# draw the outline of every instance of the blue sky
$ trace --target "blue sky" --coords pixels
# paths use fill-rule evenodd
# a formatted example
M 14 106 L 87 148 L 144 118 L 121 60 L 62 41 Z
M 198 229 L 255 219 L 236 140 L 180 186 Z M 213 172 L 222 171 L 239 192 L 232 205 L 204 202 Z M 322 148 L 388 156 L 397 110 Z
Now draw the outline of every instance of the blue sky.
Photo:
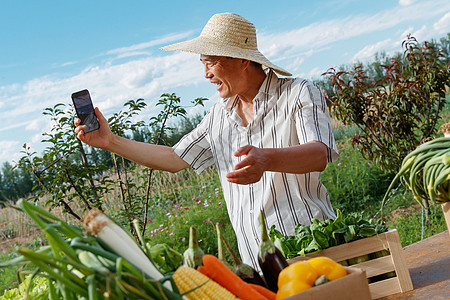
M 42 114 L 43 110 L 58 103 L 70 103 L 70 93 L 86 88 L 90 90 L 94 103 L 107 117 L 120 110 L 127 100 L 141 98 L 146 100 L 148 107 L 139 118 L 146 119 L 157 111 L 154 104 L 161 94 L 173 91 L 186 102 L 198 97 L 210 98 L 210 104 L 217 100 L 215 88 L 203 78 L 203 69 L 198 55 L 183 53 L 160 51 L 159 47 L 198 36 L 206 22 L 214 13 L 233 12 L 241 15 L 256 25 L 260 51 L 274 63 L 288 70 L 296 76 L 312 79 L 317 78 L 329 68 L 369 59 L 378 51 L 393 53 L 401 50 L 401 43 L 410 32 L 420 41 L 438 39 L 450 32 L 450 0 L 387 0 L 367 1 L 363 0 L 291 1 L 222 1 L 216 4 L 203 1 L 120 1 L 116 0 L 80 1 L 29 1 L 0 0 L 0 118 L 2 122 L 0 129 L 0 164 L 7 161 L 13 164 L 19 159 L 21 148 L 24 142 L 40 154 L 46 145 L 41 142 L 43 132 L 48 132 L 51 127 L 50 120 Z

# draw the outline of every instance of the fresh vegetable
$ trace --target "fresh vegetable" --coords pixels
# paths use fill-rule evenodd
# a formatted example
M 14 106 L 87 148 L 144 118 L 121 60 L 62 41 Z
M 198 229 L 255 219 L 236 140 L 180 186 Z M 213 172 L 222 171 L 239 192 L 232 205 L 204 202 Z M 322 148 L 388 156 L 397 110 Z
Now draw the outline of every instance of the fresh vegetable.
M 318 257 L 312 258 L 307 261 L 307 264 L 313 268 L 319 276 L 324 274 L 326 278 L 331 281 L 338 279 L 347 275 L 347 272 L 344 267 L 339 264 L 331 259 L 327 257 L 322 256 Z
M 189 248 L 185 250 L 183 254 L 184 258 L 184 265 L 185 265 L 192 268 L 196 268 L 202 264 L 202 258 L 204 254 L 203 250 L 199 247 L 197 238 L 197 234 L 196 230 L 194 226 L 190 226 L 189 243 Z
M 234 273 L 244 280 L 245 282 L 267 287 L 266 283 L 264 281 L 258 272 L 251 266 L 242 262 L 242 261 L 234 252 L 229 245 L 226 240 L 222 237 L 222 240 L 228 251 L 233 259 L 233 260 L 235 264 Z
M 217 283 L 198 271 L 192 268 L 185 266 L 180 266 L 175 272 L 172 276 L 179 290 L 184 294 L 185 294 L 186 298 L 194 300 L 199 299 L 206 300 L 210 299 L 211 300 L 232 299 L 236 298 L 232 293 Z
M 391 271 L 391 272 L 386 273 L 375 276 L 370 278 L 372 282 L 373 281 L 382 280 L 394 277 L 396 277 L 396 273 L 395 271 Z M 386 249 L 384 249 L 370 254 L 370 259 L 375 259 L 390 255 L 390 251 Z
M 357 257 L 351 258 L 347 260 L 349 266 L 356 265 L 354 264 L 359 264 L 370 260 L 370 257 L 367 253 L 366 255 L 362 255 Z
M 249 285 L 259 293 L 265 297 L 270 300 L 275 300 L 276 298 L 276 293 L 275 293 L 271 291 L 267 288 L 261 285 L 257 284 L 249 283 Z
M 450 137 L 450 122 L 444 124 L 442 124 L 440 128 L 441 131 L 444 135 L 444 137 Z
M 318 276 L 317 272 L 314 267 L 310 265 L 305 261 L 299 261 L 290 265 L 281 271 L 278 278 L 278 287 L 280 288 L 288 283 L 292 281 L 300 281 L 305 283 L 312 287 L 314 283 Z
M 48 282 L 47 287 L 48 299 L 101 299 L 105 298 L 116 299 L 183 299 L 174 284 L 174 292 L 165 286 L 166 278 L 161 278 L 157 270 L 152 270 L 153 274 L 158 276 L 159 280 L 150 276 L 140 268 L 149 260 L 145 255 L 142 257 L 134 251 L 136 247 L 143 253 L 132 238 L 127 236 L 135 244 L 131 245 L 123 243 L 123 233 L 117 230 L 107 217 L 94 218 L 99 222 L 97 229 L 102 239 L 89 235 L 85 235 L 81 227 L 67 224 L 43 209 L 20 199 L 17 204 L 21 210 L 34 220 L 46 236 L 50 246 L 34 251 L 22 247 L 17 252 L 19 256 L 9 261 L 0 263 L 0 267 L 12 265 L 25 264 L 35 267 L 31 280 L 38 277 L 45 278 Z M 137 265 L 124 258 L 113 249 L 119 247 L 128 250 L 128 255 L 134 256 L 139 255 L 140 260 Z M 34 288 L 30 286 L 23 298 L 30 296 Z M 114 241 L 109 245 L 103 241 L 108 239 L 114 236 Z
M 200 272 L 204 275 L 210 278 L 211 278 L 211 276 L 208 272 L 206 268 L 202 265 L 200 266 L 196 269 L 196 270 Z
M 5 290 L 3 295 L 0 295 L 0 300 L 26 299 L 24 295 L 28 295 L 28 299 L 39 300 L 45 300 L 49 299 L 49 282 L 47 278 L 38 276 L 32 277 L 34 276 L 30 274 L 25 276 L 24 281 L 17 287 L 9 290 Z
M 295 229 L 295 235 L 291 236 L 283 236 L 273 225 L 270 229 L 269 236 L 274 243 L 281 251 L 285 258 L 292 258 L 300 255 L 305 256 L 306 254 L 322 250 L 331 247 L 379 234 L 388 230 L 388 226 L 382 223 L 382 221 L 365 220 L 360 213 L 352 213 L 345 216 L 338 209 L 336 219 L 328 219 L 324 221 L 316 219 L 312 219 L 310 225 L 297 225 Z
M 92 210 L 84 217 L 83 224 L 86 231 L 97 237 L 112 249 L 119 255 L 136 266 L 152 278 L 158 280 L 163 279 L 164 275 L 158 270 L 137 244 L 133 238 L 113 221 L 97 210 Z M 166 288 L 171 289 L 170 281 L 165 283 Z
M 338 279 L 347 275 L 347 271 L 339 264 L 327 257 L 316 257 L 308 260 L 298 261 L 288 266 L 280 272 L 278 280 L 278 291 L 276 295 L 276 299 L 282 299 L 304 291 L 320 284 L 323 284 L 329 281 Z
M 147 248 L 151 256 L 152 262 L 157 265 L 158 269 L 164 274 L 168 274 L 176 271 L 178 267 L 182 265 L 183 259 L 183 255 L 166 244 L 159 244 L 152 246 L 147 242 Z
M 388 198 L 391 191 L 400 180 L 406 187 L 412 191 L 415 199 L 420 205 L 424 206 L 423 201 L 434 203 L 443 203 L 450 200 L 450 137 L 443 136 L 433 139 L 420 145 L 403 159 L 402 164 L 400 169 L 392 181 L 386 192 L 382 201 L 382 209 Z
M 248 300 L 267 300 L 267 298 L 263 296 L 254 289 L 247 283 L 244 281 L 232 271 L 225 266 L 218 258 L 209 254 L 203 255 L 203 265 L 205 268 L 207 273 L 210 277 L 212 279 L 241 299 Z
M 220 228 L 220 224 L 216 222 L 215 227 L 217 237 L 218 251 L 218 258 L 231 270 L 233 270 L 232 266 L 227 262 L 226 258 L 225 249 L 223 246 L 223 237 Z
M 308 284 L 302 281 L 291 281 L 286 284 L 279 288 L 279 289 L 276 294 L 276 300 L 283 299 L 287 297 L 291 296 L 295 294 L 300 293 L 311 288 L 312 287 Z
M 274 244 L 269 238 L 267 230 L 267 226 L 265 222 L 265 216 L 263 211 L 261 211 L 260 216 L 261 225 L 262 231 L 261 242 L 259 246 L 258 261 L 268 287 L 272 292 L 277 292 L 278 288 L 277 283 L 279 274 L 282 270 L 288 266 L 286 259 L 281 252 Z

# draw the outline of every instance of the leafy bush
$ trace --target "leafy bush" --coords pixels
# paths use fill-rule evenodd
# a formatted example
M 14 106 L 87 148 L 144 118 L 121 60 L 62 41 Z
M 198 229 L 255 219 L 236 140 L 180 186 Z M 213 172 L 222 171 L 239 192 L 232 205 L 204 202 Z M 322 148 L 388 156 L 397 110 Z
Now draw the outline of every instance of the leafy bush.
M 400 59 L 394 59 L 390 65 L 381 65 L 385 70 L 385 75 L 381 80 L 375 81 L 368 76 L 362 65 L 355 65 L 352 71 L 338 71 L 332 68 L 326 73 L 331 79 L 334 93 L 329 98 L 332 114 L 345 125 L 356 125 L 361 131 L 353 136 L 353 143 L 360 146 L 359 150 L 370 160 L 382 168 L 390 171 L 397 170 L 406 154 L 415 149 L 420 142 L 436 133 L 436 126 L 445 103 L 446 86 L 450 86 L 450 69 L 445 59 L 445 52 L 431 43 L 426 42 L 419 44 L 414 37 L 409 37 L 403 42 L 404 52 Z

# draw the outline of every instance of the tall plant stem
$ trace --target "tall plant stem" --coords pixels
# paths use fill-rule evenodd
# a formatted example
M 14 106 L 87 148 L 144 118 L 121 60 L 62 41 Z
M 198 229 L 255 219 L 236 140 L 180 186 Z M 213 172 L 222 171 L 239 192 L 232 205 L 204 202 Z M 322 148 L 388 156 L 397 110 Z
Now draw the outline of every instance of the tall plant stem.
M 153 169 L 151 169 L 148 178 L 147 182 L 146 197 L 144 207 L 144 222 L 141 235 L 142 234 L 144 236 L 146 229 L 148 214 L 150 195 L 152 180 L 153 176 Z M 158 137 L 155 144 L 157 144 L 158 145 L 161 141 L 162 135 L 165 128 L 166 123 L 171 112 L 173 100 L 171 99 L 167 110 L 164 116 L 163 122 L 162 122 Z

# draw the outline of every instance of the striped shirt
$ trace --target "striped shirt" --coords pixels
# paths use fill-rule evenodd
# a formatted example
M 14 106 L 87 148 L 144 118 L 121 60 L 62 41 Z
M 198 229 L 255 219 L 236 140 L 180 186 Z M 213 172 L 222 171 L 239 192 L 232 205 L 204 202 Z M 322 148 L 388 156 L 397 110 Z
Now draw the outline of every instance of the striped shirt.
M 329 163 L 336 160 L 338 155 L 326 102 L 320 88 L 309 81 L 297 78 L 278 78 L 273 71 L 269 71 L 253 102 L 254 119 L 247 127 L 242 126 L 242 121 L 235 111 L 237 102 L 231 98 L 223 99 L 214 105 L 196 129 L 182 138 L 174 147 L 174 151 L 199 174 L 214 163 L 218 171 L 229 216 L 237 238 L 239 251 L 243 261 L 259 270 L 257 257 L 259 244 L 261 239 L 260 210 L 264 211 L 268 228 L 273 225 L 284 235 L 293 235 L 296 224 L 310 224 L 311 218 L 317 218 L 322 220 L 335 217 L 326 188 L 321 184 L 319 171 L 305 174 L 293 174 L 265 171 L 259 182 L 247 185 L 229 183 L 226 179 L 226 174 L 233 171 L 234 165 L 244 158 L 233 156 L 234 152 L 241 146 L 250 145 L 261 148 L 283 148 L 318 140 L 328 146 L 327 159 Z

